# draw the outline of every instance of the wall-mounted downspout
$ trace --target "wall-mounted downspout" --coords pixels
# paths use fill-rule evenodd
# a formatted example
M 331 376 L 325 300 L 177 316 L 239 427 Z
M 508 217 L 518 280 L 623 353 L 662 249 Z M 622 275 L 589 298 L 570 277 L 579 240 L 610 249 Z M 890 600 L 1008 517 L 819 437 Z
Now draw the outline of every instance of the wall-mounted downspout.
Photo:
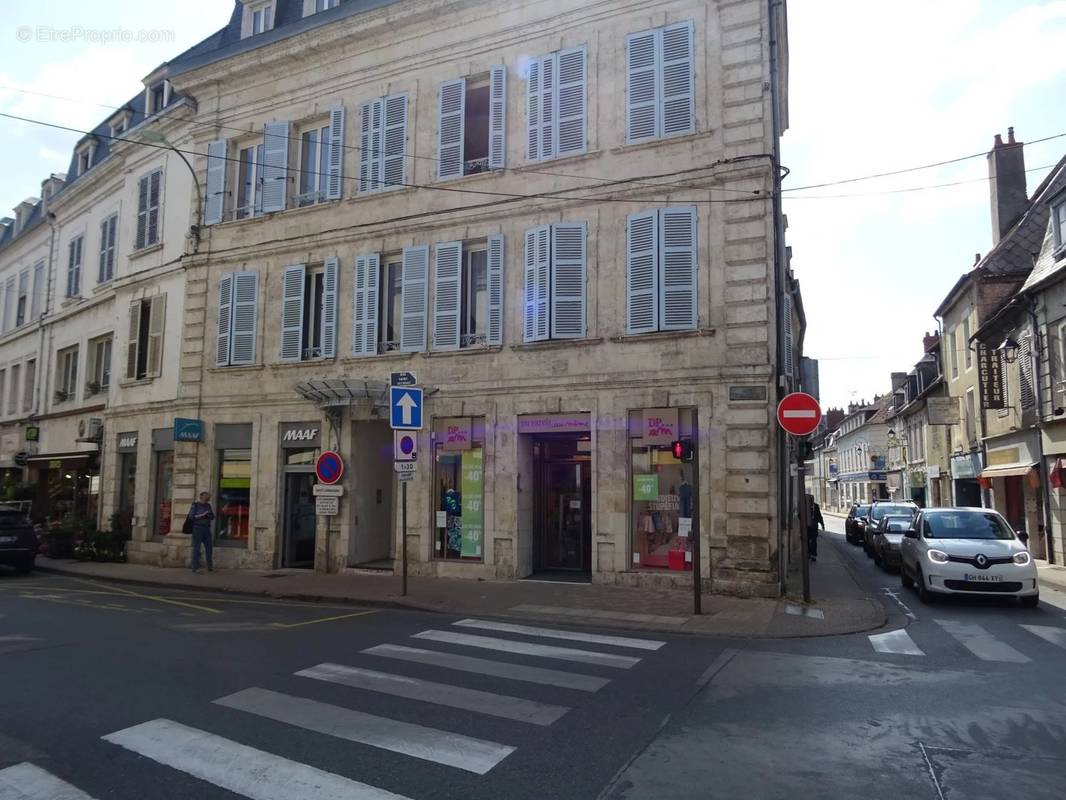
M 1046 342 L 1046 336 L 1042 336 L 1038 322 L 1036 298 L 1030 297 L 1026 309 L 1037 345 L 1036 354 L 1030 354 L 1033 367 L 1033 382 L 1036 392 L 1036 424 L 1039 472 L 1042 489 L 1042 505 L 1044 537 L 1046 551 L 1045 555 L 1049 563 L 1055 563 L 1052 533 L 1050 496 L 1050 472 L 1047 467 L 1043 444 L 1041 425 L 1043 418 L 1043 405 L 1041 397 L 1041 342 Z M 1052 406 L 1054 406 L 1054 394 L 1050 391 Z M 1049 390 L 1051 385 L 1049 380 Z

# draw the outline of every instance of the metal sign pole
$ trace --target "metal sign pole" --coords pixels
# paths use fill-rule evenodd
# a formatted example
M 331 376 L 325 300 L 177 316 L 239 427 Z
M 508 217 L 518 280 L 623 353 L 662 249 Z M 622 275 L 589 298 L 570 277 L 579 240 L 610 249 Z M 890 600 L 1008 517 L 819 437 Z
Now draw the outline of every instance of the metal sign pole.
M 692 539 L 693 583 L 693 615 L 700 615 L 702 611 L 701 559 L 700 510 L 701 478 L 699 465 L 698 444 L 699 438 L 695 436 L 697 445 L 693 447 L 694 477 L 696 484 L 693 488 L 693 509 L 692 528 L 689 533 Z
M 808 542 L 808 509 L 804 477 L 805 468 L 803 458 L 803 449 L 800 444 L 804 440 L 795 436 L 791 439 L 796 450 L 797 470 L 797 480 L 799 504 L 799 516 L 801 547 L 803 599 L 805 603 L 811 603 L 810 578 L 810 558 Z
M 405 480 L 402 484 L 402 586 L 402 596 L 407 596 L 408 562 L 407 527 L 407 483 Z

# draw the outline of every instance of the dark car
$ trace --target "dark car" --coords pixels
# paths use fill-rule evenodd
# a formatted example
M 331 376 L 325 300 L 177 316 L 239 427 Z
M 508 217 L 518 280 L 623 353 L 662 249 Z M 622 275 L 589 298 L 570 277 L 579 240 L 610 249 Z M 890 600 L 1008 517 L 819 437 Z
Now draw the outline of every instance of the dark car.
M 873 503 L 870 509 L 868 521 L 865 527 L 863 542 L 864 550 L 869 557 L 874 558 L 873 537 L 876 531 L 877 526 L 885 516 L 909 516 L 913 519 L 920 510 L 914 502 L 884 501 L 878 501 Z
M 854 504 L 850 510 L 845 522 L 845 535 L 847 543 L 862 543 L 865 531 L 865 523 L 869 513 L 870 505 L 866 504 Z
M 38 541 L 28 514 L 21 508 L 0 506 L 0 565 L 14 566 L 18 572 L 24 574 L 30 572 L 33 568 L 38 547 Z
M 901 559 L 900 550 L 905 533 L 913 526 L 914 517 L 908 513 L 904 515 L 886 515 L 879 521 L 874 529 L 873 540 L 873 557 L 876 564 L 887 571 L 899 568 Z

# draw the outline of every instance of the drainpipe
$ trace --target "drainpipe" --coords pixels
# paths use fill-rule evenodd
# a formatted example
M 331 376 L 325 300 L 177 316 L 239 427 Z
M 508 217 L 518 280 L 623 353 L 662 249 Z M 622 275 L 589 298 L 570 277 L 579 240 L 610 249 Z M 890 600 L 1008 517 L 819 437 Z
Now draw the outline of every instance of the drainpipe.
M 1043 522 L 1045 549 L 1045 555 L 1049 563 L 1055 564 L 1051 518 L 1049 471 L 1047 467 L 1043 445 L 1041 426 L 1043 416 L 1042 412 L 1041 385 L 1040 330 L 1038 323 L 1035 298 L 1030 298 L 1026 308 L 1037 345 L 1036 357 L 1032 359 L 1033 367 L 1033 382 L 1036 393 L 1036 420 L 1039 473 L 1041 484 Z

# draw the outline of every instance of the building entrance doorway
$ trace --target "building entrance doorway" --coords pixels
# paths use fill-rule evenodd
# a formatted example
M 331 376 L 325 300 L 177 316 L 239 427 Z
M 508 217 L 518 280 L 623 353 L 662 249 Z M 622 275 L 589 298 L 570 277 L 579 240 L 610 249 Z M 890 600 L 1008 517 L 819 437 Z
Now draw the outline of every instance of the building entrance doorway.
M 536 576 L 575 580 L 587 579 L 591 571 L 591 443 L 588 434 L 580 435 L 558 434 L 536 438 L 533 444 L 533 452 L 535 483 L 533 509 L 533 569 Z
M 352 426 L 352 442 L 349 472 L 344 478 L 352 512 L 352 530 L 349 552 L 349 565 L 366 569 L 392 571 L 394 558 L 393 491 L 394 476 L 393 459 L 393 432 L 385 420 L 354 420 Z
M 281 566 L 287 568 L 314 568 L 316 528 L 316 511 L 313 490 L 315 475 L 309 472 L 286 472 L 285 478 L 284 521 Z

